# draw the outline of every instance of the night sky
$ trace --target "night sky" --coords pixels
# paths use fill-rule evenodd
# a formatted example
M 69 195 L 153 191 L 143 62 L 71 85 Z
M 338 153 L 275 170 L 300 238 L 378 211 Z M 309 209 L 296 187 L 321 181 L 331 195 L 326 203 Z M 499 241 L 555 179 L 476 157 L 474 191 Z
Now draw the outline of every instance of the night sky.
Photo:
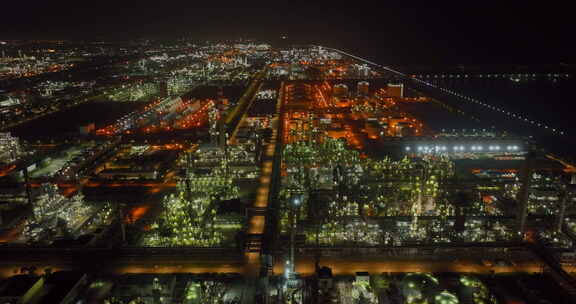
M 257 4 L 253 1 L 235 1 L 230 4 L 225 1 L 103 1 L 38 1 L 2 1 L 2 16 L 0 20 L 0 39 L 50 38 L 79 39 L 126 39 L 144 37 L 169 39 L 184 35 L 197 39 L 250 38 L 273 40 L 285 34 L 292 43 L 307 43 L 312 42 L 341 47 L 383 63 L 408 64 L 444 64 L 495 63 L 499 64 L 576 63 L 576 44 L 573 38 L 575 28 L 572 9 L 558 5 L 565 2 L 554 1 L 529 4 L 525 1 L 472 1 L 405 1 L 401 2 L 379 1 L 377 6 L 368 1 L 328 2 L 308 4 L 291 1 L 270 1 Z

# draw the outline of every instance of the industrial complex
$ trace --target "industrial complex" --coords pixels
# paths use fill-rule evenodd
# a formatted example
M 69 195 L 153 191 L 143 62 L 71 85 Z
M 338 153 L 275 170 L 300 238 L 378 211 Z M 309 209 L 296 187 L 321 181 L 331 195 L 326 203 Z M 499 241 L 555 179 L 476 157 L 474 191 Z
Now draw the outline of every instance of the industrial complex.
M 454 304 L 459 303 L 576 303 L 576 168 L 572 159 L 541 140 L 565 136 L 567 132 L 444 87 L 433 79 L 383 66 L 342 50 L 316 45 L 281 47 L 251 40 L 204 42 L 181 40 L 170 44 L 139 40 L 128 44 L 94 42 L 78 47 L 65 41 L 9 41 L 2 45 L 0 80 L 0 303 L 147 303 L 227 304 L 232 303 Z

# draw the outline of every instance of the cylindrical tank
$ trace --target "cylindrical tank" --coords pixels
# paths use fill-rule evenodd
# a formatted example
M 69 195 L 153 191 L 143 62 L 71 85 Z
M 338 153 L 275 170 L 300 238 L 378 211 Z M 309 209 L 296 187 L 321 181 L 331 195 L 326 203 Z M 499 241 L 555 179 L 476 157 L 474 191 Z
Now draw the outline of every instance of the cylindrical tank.
M 348 95 L 348 87 L 344 84 L 338 84 L 334 86 L 334 88 L 333 93 L 334 97 L 344 97 Z
M 358 82 L 357 87 L 357 94 L 360 95 L 366 96 L 369 95 L 369 83 L 365 81 L 360 81 L 362 82 Z

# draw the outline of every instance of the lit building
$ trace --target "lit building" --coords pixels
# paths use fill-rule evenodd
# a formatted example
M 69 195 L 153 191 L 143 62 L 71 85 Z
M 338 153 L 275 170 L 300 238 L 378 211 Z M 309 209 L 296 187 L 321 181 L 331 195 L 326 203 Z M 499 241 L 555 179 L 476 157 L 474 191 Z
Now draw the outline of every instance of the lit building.
M 388 96 L 393 97 L 398 97 L 403 98 L 404 96 L 404 85 L 400 83 L 401 84 L 388 84 L 387 87 L 386 91 Z
M 50 242 L 59 237 L 76 238 L 80 235 L 91 232 L 92 227 L 96 227 L 109 224 L 112 218 L 112 210 L 109 204 L 105 204 L 99 207 L 95 205 L 88 205 L 81 194 L 68 198 L 60 194 L 57 186 L 53 184 L 43 184 L 40 188 L 40 192 L 33 206 L 32 212 L 33 216 L 27 220 L 24 229 L 24 235 L 28 242 Z
M 21 145 L 18 138 L 14 137 L 9 133 L 0 133 L 0 162 L 4 162 L 8 163 L 16 160 L 22 153 Z
M 0 95 L 0 107 L 7 107 L 20 104 L 21 102 L 21 100 L 12 97 L 8 95 Z
M 460 137 L 450 138 L 432 138 L 418 137 L 403 141 L 405 153 L 412 154 L 452 154 L 450 155 L 481 154 L 508 155 L 520 155 L 526 153 L 526 149 L 524 141 L 520 139 L 508 138 L 504 138 L 500 139 L 496 138 L 483 137 L 471 138 Z

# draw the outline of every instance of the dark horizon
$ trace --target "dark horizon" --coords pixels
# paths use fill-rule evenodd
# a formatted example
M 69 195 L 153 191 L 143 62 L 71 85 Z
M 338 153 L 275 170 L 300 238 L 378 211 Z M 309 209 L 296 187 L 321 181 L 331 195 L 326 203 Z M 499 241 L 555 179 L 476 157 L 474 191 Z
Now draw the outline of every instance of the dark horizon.
M 314 43 L 345 48 L 384 63 L 408 64 L 419 63 L 471 64 L 544 64 L 575 63 L 576 44 L 571 37 L 573 26 L 568 10 L 558 6 L 532 5 L 521 3 L 501 5 L 460 3 L 456 4 L 422 4 L 409 6 L 393 4 L 378 8 L 368 4 L 350 3 L 345 7 L 336 3 L 320 4 L 277 4 L 243 6 L 238 4 L 214 3 L 199 4 L 162 2 L 153 4 L 140 2 L 114 3 L 107 1 L 77 3 L 73 2 L 45 3 L 41 1 L 5 3 L 5 14 L 0 22 L 0 39 L 130 40 L 135 38 L 172 39 L 185 36 L 200 40 L 247 38 L 270 40 L 285 36 L 294 43 Z

